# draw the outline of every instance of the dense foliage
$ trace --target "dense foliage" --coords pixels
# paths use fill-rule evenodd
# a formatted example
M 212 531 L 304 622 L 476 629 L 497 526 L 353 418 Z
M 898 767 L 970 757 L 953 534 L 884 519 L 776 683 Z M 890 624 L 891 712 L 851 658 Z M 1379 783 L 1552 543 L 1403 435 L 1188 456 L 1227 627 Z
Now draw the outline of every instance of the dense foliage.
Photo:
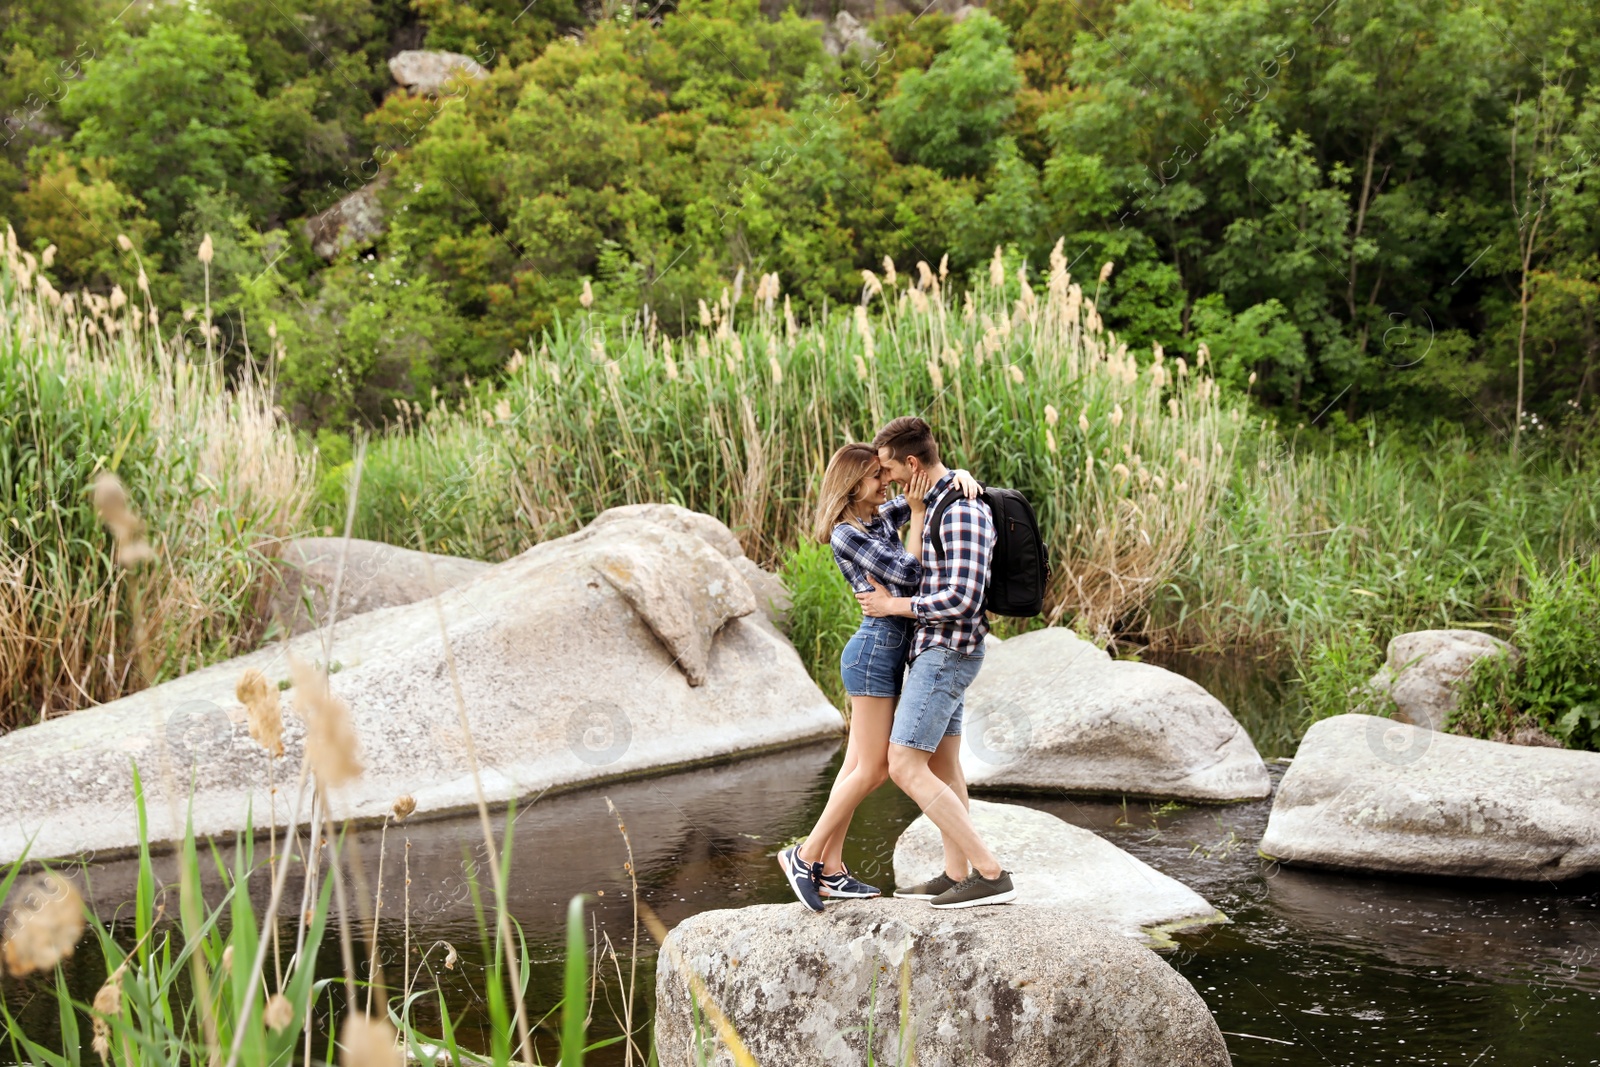
M 1600 37 L 1595 0 L 1358 0 L 1287 8 L 1262 1 L 1002 0 L 958 23 L 936 12 L 871 22 L 872 41 L 832 56 L 806 7 L 764 18 L 754 0 L 684 0 L 676 5 L 340 0 L 125 7 L 109 0 L 21 1 L 0 12 L 0 107 L 8 116 L 0 164 L 0 211 L 36 255 L 54 243 L 53 282 L 129 290 L 142 262 L 163 310 L 200 305 L 207 295 L 191 251 L 208 232 L 218 248 L 213 290 L 229 366 L 273 352 L 260 336 L 270 322 L 286 342 L 277 375 L 286 409 L 308 429 L 392 420 L 400 399 L 425 406 L 491 377 L 591 289 L 595 311 L 628 316 L 647 304 L 671 333 L 685 330 L 698 300 L 737 275 L 779 272 L 801 318 L 860 296 L 860 272 L 888 254 L 903 262 L 949 260 L 957 276 L 981 267 L 997 243 L 1039 265 L 1059 236 L 1080 273 L 1116 261 L 1099 301 L 1108 324 L 1136 350 L 1157 342 L 1190 357 L 1205 341 L 1226 384 L 1258 375 L 1257 397 L 1319 426 L 1375 414 L 1452 416 L 1509 442 L 1587 413 L 1600 377 Z M 379 182 L 386 232 L 325 262 L 312 252 L 302 221 L 370 180 Z M 399 49 L 449 48 L 482 61 L 490 76 L 433 99 L 397 89 L 384 64 Z

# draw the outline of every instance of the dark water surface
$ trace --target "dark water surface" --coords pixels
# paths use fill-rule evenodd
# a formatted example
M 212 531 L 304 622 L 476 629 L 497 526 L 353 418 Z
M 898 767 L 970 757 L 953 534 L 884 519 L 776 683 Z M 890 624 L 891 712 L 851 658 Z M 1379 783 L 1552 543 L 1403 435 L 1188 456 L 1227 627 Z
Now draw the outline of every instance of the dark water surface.
M 1271 867 L 1255 854 L 1271 801 L 1216 808 L 1063 798 L 1016 798 L 1094 831 L 1205 896 L 1234 921 L 1179 938 L 1180 947 L 1164 957 L 1205 997 L 1240 1067 L 1405 1064 L 1462 1067 L 1592 1067 L 1600 1064 L 1600 883 L 1524 885 L 1348 877 Z M 606 798 L 625 818 L 641 895 L 669 926 L 699 911 L 792 899 L 773 857 L 781 845 L 806 831 L 823 806 L 843 751 L 828 743 L 694 771 L 537 800 L 516 815 L 509 899 L 537 954 L 530 999 L 536 1017 L 560 1000 L 562 931 L 568 902 L 575 893 L 590 894 L 593 940 L 617 953 L 605 959 L 590 1032 L 595 1039 L 619 1033 L 634 930 L 626 846 Z M 441 991 L 463 1043 L 485 1048 L 489 1018 L 481 996 L 484 955 L 467 885 L 469 860 L 483 868 L 482 832 L 475 819 L 392 826 L 387 835 L 380 945 L 391 986 L 402 983 L 400 960 L 408 957 L 413 987 Z M 1231 706 L 1268 757 L 1288 755 L 1296 732 L 1288 686 L 1248 664 L 1171 657 L 1161 662 L 1198 679 Z M 918 812 L 891 784 L 865 802 L 853 825 L 846 861 L 864 879 L 889 888 L 893 842 Z M 653 1001 L 654 943 L 639 930 L 635 1016 L 647 1016 Z M 94 894 L 104 915 L 132 882 L 127 864 L 92 871 Z M 72 984 L 88 1000 L 105 972 L 91 958 L 74 962 Z M 372 830 L 357 841 L 368 884 L 375 881 L 380 835 Z M 437 997 L 420 999 L 415 1017 L 422 1029 L 437 1033 Z M 553 1020 L 540 1029 L 544 1062 L 555 1061 Z M 330 941 L 320 974 L 340 974 L 339 949 Z M 592 1064 L 622 1064 L 620 1046 L 591 1055 Z M 442 966 L 450 945 L 460 958 L 451 970 Z M 409 958 L 404 921 L 409 891 Z

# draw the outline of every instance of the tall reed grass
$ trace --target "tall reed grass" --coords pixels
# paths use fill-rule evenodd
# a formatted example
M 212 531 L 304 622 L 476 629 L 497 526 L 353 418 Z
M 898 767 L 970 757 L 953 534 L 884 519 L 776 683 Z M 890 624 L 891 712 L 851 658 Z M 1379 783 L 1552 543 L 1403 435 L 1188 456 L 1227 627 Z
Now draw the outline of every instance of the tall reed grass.
M 272 404 L 270 384 L 254 374 L 250 362 L 230 387 L 200 341 L 207 321 L 164 323 L 146 294 L 59 294 L 8 228 L 0 264 L 0 629 L 0 730 L 114 698 L 251 647 L 261 632 L 255 601 L 280 539 L 302 530 L 312 490 L 312 460 L 300 454 Z M 99 472 L 119 474 L 135 512 L 154 517 L 146 536 L 157 551 L 141 574 L 144 663 L 135 663 L 128 572 L 114 565 L 111 538 L 98 523 L 90 491 Z
M 680 339 L 667 336 L 647 309 L 621 324 L 587 316 L 559 325 L 528 353 L 513 356 L 506 385 L 454 409 L 404 410 L 398 427 L 371 445 L 355 529 L 361 536 L 406 543 L 419 513 L 426 548 L 495 560 L 576 529 L 608 506 L 669 500 L 727 521 L 753 559 L 775 565 L 808 526 L 820 472 L 838 445 L 870 438 L 889 417 L 916 412 L 931 421 L 949 464 L 971 467 L 984 482 L 1021 488 L 1034 502 L 1058 560 L 1049 613 L 1102 633 L 1139 625 L 1151 597 L 1167 581 L 1220 502 L 1244 416 L 1225 402 L 1205 363 L 1129 351 L 1102 324 L 1091 292 L 1074 280 L 1058 245 L 1043 276 L 996 256 L 987 280 L 958 293 L 951 278 L 924 262 L 907 278 L 886 260 L 882 275 L 864 270 L 862 303 L 799 327 L 774 275 L 764 275 L 747 297 L 738 284 L 699 308 L 700 328 Z

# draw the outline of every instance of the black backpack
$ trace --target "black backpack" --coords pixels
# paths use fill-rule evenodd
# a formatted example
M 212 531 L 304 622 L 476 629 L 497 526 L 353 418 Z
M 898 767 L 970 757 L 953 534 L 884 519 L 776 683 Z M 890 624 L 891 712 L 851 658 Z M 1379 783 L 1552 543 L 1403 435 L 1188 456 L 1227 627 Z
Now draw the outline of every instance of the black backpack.
M 1015 617 L 1032 617 L 1041 613 L 1051 571 L 1047 547 L 1040 534 L 1034 511 L 1025 497 L 1017 490 L 984 486 L 977 498 L 988 506 L 995 529 L 996 538 L 983 610 L 994 614 Z M 930 538 L 937 558 L 943 561 L 945 554 L 939 535 L 939 524 L 945 511 L 961 495 L 959 486 L 952 485 L 935 504 L 926 521 L 926 536 Z

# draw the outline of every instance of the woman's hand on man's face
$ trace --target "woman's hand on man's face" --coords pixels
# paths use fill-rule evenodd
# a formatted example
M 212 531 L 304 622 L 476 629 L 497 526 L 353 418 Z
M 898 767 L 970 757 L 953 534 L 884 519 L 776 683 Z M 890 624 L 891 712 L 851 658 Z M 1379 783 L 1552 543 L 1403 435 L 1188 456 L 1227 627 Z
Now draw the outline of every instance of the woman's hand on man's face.
M 912 474 L 905 486 L 907 501 L 912 511 L 919 512 L 924 511 L 926 506 L 924 498 L 932 485 L 932 481 L 925 470 L 917 469 Z

